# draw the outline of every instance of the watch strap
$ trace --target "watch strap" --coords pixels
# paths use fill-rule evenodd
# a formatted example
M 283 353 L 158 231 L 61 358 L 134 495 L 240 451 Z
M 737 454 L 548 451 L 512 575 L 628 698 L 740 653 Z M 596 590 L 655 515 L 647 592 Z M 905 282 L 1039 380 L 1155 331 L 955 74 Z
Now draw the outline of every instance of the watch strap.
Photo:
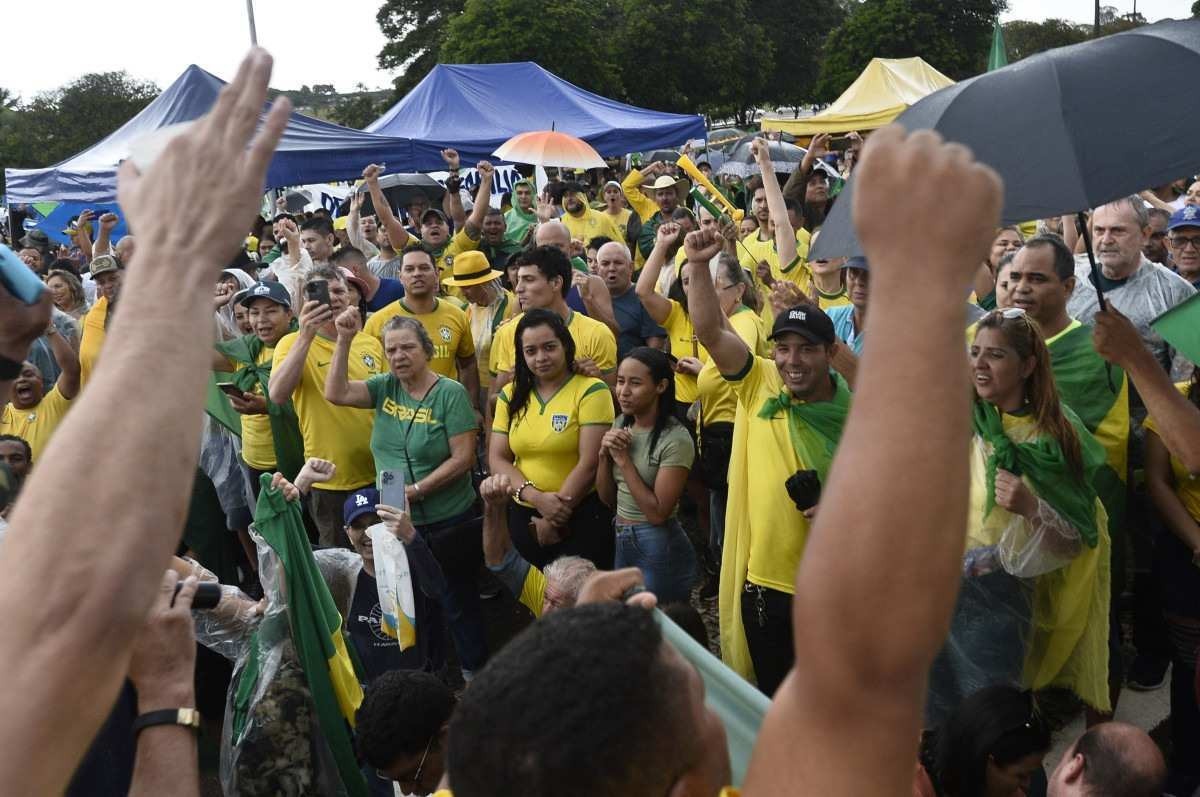
M 160 725 L 178 725 L 191 728 L 199 731 L 201 721 L 200 714 L 196 708 L 179 708 L 153 711 L 139 715 L 134 721 L 132 727 L 135 735 L 145 728 Z

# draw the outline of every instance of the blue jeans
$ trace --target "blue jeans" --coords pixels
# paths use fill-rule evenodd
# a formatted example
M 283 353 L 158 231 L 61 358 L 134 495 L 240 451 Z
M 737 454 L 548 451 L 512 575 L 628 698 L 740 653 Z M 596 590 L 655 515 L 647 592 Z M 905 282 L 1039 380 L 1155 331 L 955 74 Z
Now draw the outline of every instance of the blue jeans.
M 628 525 L 614 521 L 616 537 L 615 568 L 639 567 L 644 575 L 646 588 L 657 596 L 660 605 L 675 602 L 687 602 L 698 573 L 697 557 L 689 539 L 678 521 L 672 517 L 665 525 L 659 526 L 643 523 Z

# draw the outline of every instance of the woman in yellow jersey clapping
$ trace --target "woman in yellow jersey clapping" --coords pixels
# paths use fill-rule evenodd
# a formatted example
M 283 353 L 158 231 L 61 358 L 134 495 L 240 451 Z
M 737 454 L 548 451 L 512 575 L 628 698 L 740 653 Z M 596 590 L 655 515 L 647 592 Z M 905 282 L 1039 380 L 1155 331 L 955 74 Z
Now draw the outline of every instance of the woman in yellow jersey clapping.
M 1089 706 L 1104 713 L 1110 709 L 1108 686 L 1109 539 L 1106 515 L 1093 486 L 1093 477 L 1105 458 L 1103 449 L 1070 409 L 1060 403 L 1047 349 L 1036 323 L 1021 310 L 1011 309 L 991 312 L 981 320 L 969 353 L 975 390 L 970 501 L 960 592 L 949 635 L 931 670 L 927 724 L 936 727 L 964 697 L 989 684 L 1008 683 L 1034 689 L 1056 686 L 1070 689 Z
M 516 350 L 513 382 L 498 393 L 489 454 L 491 472 L 508 476 L 514 488 L 509 513 L 510 534 L 519 553 L 533 565 L 543 568 L 558 556 L 571 554 L 585 557 L 602 569 L 612 568 L 614 551 L 612 513 L 593 491 L 601 443 L 614 418 L 612 395 L 603 380 L 575 373 L 575 344 L 562 318 L 552 311 L 537 309 L 524 313 L 515 330 Z

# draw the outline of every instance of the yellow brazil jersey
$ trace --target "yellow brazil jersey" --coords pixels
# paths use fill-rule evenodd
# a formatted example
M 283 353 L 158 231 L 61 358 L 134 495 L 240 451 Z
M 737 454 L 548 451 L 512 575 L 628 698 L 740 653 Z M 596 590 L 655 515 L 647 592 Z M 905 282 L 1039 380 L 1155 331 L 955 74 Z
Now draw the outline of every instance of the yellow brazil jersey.
M 1200 478 L 1193 477 L 1180 460 L 1171 454 L 1170 459 L 1170 465 L 1175 485 L 1175 492 L 1183 506 L 1194 519 L 1200 520 Z M 1160 434 L 1158 425 L 1152 416 L 1148 416 L 1144 423 L 1144 428 L 1148 431 L 1153 431 L 1156 435 Z M 1185 382 L 1175 384 L 1177 389 L 1186 397 L 1191 383 Z
M 533 389 L 525 406 L 515 418 L 511 418 L 509 405 L 514 385 L 508 384 L 499 392 L 492 432 L 507 435 L 516 468 L 541 491 L 552 492 L 560 489 L 564 480 L 578 463 L 580 432 L 583 426 L 600 425 L 609 428 L 615 416 L 612 397 L 607 385 L 600 379 L 574 374 L 551 396 L 545 400 Z
M 753 583 L 790 594 L 794 592 L 796 569 L 803 553 L 809 528 L 808 521 L 786 497 L 784 484 L 796 471 L 811 468 L 810 464 L 801 462 L 792 442 L 787 413 L 778 413 L 770 418 L 760 418 L 757 413 L 768 399 L 778 397 L 785 386 L 773 360 L 751 356 L 741 374 L 725 375 L 738 399 L 729 482 L 730 500 L 726 526 L 741 524 L 739 534 L 749 532 L 747 579 Z M 734 514 L 737 506 L 743 507 L 742 513 Z
M 616 224 L 613 218 L 605 213 L 585 207 L 583 214 L 579 216 L 564 212 L 559 220 L 566 225 L 572 238 L 579 240 L 586 244 L 592 237 L 603 236 L 619 242 L 624 242 L 624 230 Z
M 822 291 L 816 287 L 815 283 L 811 283 L 806 292 L 810 299 L 815 298 L 819 307 L 823 310 L 839 306 L 847 305 L 851 303 L 844 286 L 838 292 L 830 294 Z
M 306 457 L 317 457 L 335 462 L 337 471 L 333 480 L 313 485 L 314 489 L 337 490 L 350 490 L 374 483 L 377 477 L 370 447 L 374 410 L 336 406 L 324 399 L 324 387 L 335 345 L 334 341 L 318 335 L 313 339 L 299 382 L 292 395 L 303 438 Z M 384 372 L 385 366 L 384 355 L 379 340 L 360 332 L 351 343 L 348 365 L 348 378 L 352 381 L 364 381 L 370 376 Z M 274 353 L 272 371 L 276 374 L 300 333 L 289 333 L 277 343 Z
M 475 355 L 475 347 L 468 318 L 465 312 L 449 300 L 435 298 L 435 308 L 429 313 L 415 313 L 400 299 L 385 306 L 371 316 L 366 322 L 363 332 L 377 339 L 383 346 L 383 327 L 394 317 L 401 316 L 417 319 L 424 327 L 434 345 L 434 354 L 430 361 L 430 367 L 434 372 L 452 379 L 458 379 L 457 359 Z
M 18 409 L 11 403 L 6 404 L 0 414 L 0 434 L 14 435 L 22 438 L 29 443 L 33 461 L 37 462 L 48 441 L 70 408 L 71 403 L 55 386 L 33 407 L 26 409 Z
M 277 467 L 274 443 L 269 414 L 240 415 L 242 436 L 242 456 L 246 464 L 257 470 L 272 471 Z M 264 346 L 255 365 L 273 362 L 274 348 Z M 230 368 L 235 371 L 242 367 L 242 363 L 229 359 Z M 256 383 L 251 393 L 262 396 L 261 385 Z
M 701 404 L 701 424 L 706 425 L 721 422 L 733 423 L 736 415 L 737 397 L 731 386 L 721 375 L 715 364 L 709 359 L 696 380 Z M 730 324 L 755 357 L 767 357 L 771 348 L 767 337 L 768 332 L 761 317 L 742 305 L 729 318 Z
M 108 305 L 107 298 L 102 296 L 96 302 L 80 322 L 81 336 L 79 355 L 81 372 L 80 377 L 81 390 L 90 379 L 106 336 L 106 327 L 108 311 Z
M 695 334 L 693 324 L 680 303 L 674 300 L 667 300 L 671 302 L 671 310 L 662 326 L 667 332 L 671 354 L 677 358 L 694 357 L 705 363 L 709 363 L 709 353 L 699 342 Z M 690 404 L 699 397 L 696 376 L 679 372 L 675 376 L 676 401 Z
M 615 215 L 609 213 L 605 210 L 600 211 L 603 215 L 607 216 L 621 233 L 621 237 L 614 240 L 625 241 L 625 234 L 630 216 L 633 214 L 630 208 L 623 208 Z
M 566 320 L 568 330 L 576 346 L 576 360 L 591 359 L 603 373 L 609 373 L 616 369 L 616 340 L 611 330 L 604 324 L 571 309 Z M 516 353 L 515 342 L 516 328 L 524 313 L 515 316 L 495 331 L 490 356 L 489 369 L 493 375 L 510 372 L 514 370 Z
M 737 248 L 739 263 L 751 274 L 753 282 L 762 297 L 762 309 L 760 314 L 767 323 L 773 323 L 773 312 L 770 301 L 770 289 L 762 282 L 757 273 L 758 261 L 766 261 L 770 267 L 774 280 L 787 280 L 796 284 L 803 290 L 807 290 L 811 279 L 811 271 L 802 254 L 808 250 L 798 242 L 797 257 L 789 264 L 781 264 L 773 237 L 764 241 L 755 233 L 744 238 Z

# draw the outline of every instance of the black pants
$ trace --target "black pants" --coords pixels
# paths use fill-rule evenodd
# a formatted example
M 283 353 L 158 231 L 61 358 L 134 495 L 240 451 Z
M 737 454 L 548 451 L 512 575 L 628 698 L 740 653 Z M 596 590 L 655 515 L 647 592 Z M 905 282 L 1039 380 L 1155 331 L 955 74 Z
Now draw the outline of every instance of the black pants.
M 418 531 L 427 542 L 446 579 L 447 591 L 442 600 L 450 631 L 463 669 L 474 673 L 483 667 L 488 655 L 486 632 L 476 578 L 482 559 L 482 521 L 478 513 L 473 509 L 464 514 L 434 523 L 415 525 Z
M 746 581 L 741 597 L 741 613 L 750 656 L 754 667 L 758 688 L 769 697 L 773 695 L 794 664 L 794 642 L 792 620 L 792 595 Z
M 576 507 L 566 525 L 562 541 L 553 545 L 540 546 L 530 526 L 531 519 L 541 516 L 533 509 L 510 501 L 508 513 L 509 534 L 519 554 L 536 567 L 543 569 L 551 562 L 562 556 L 577 555 L 589 560 L 602 570 L 612 569 L 615 551 L 615 537 L 612 527 L 613 514 L 594 491 Z

